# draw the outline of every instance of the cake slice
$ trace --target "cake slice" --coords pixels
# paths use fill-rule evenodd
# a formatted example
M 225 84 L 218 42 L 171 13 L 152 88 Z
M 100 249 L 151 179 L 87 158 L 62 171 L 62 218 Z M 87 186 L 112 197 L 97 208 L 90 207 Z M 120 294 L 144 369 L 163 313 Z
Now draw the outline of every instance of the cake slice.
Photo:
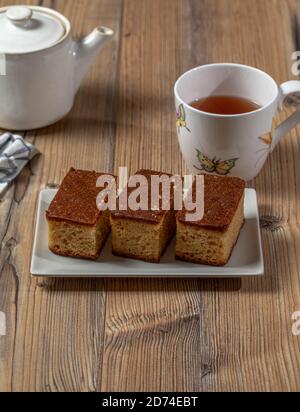
M 166 173 L 158 172 L 150 170 L 139 170 L 136 174 L 142 175 L 147 178 L 149 191 L 148 194 L 148 210 L 143 210 L 133 211 L 128 208 L 124 210 L 111 211 L 112 243 L 113 254 L 116 255 L 155 263 L 159 262 L 164 251 L 175 232 L 176 228 L 176 216 L 173 208 L 175 194 L 171 193 L 170 202 L 171 210 L 166 211 L 162 209 L 162 202 L 157 206 L 157 210 L 151 210 L 150 192 L 151 188 L 151 175 L 156 175 L 160 176 L 164 175 L 171 176 Z M 128 197 L 133 189 L 128 188 Z
M 177 213 L 176 254 L 176 258 L 186 261 L 196 263 L 219 266 L 225 265 L 228 262 L 244 221 L 244 200 L 245 182 L 239 178 L 231 177 L 222 177 L 204 174 L 204 217 L 199 221 L 186 221 L 187 210 L 182 210 Z
M 97 179 L 103 174 L 92 171 L 76 170 L 72 168 L 65 177 L 55 197 L 46 212 L 46 216 L 48 224 L 48 240 L 49 248 L 53 253 L 64 256 L 91 259 L 97 259 L 106 240 L 110 232 L 109 212 L 98 210 L 96 202 L 97 196 L 101 189 L 96 186 Z

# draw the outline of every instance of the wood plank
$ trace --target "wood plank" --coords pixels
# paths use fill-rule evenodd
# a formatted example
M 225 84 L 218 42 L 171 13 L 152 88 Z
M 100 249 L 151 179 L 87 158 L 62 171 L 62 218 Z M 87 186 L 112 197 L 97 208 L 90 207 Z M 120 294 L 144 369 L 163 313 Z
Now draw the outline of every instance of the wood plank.
M 257 188 L 264 225 L 263 236 L 266 271 L 265 278 L 242 281 L 241 291 L 236 283 L 219 281 L 163 280 L 142 280 L 138 281 L 116 280 L 106 282 L 107 298 L 105 340 L 101 390 L 145 390 L 299 390 L 300 384 L 297 374 L 299 367 L 299 340 L 291 334 L 291 313 L 300 308 L 299 279 L 299 207 L 296 200 L 299 192 L 299 178 L 296 161 L 299 156 L 299 128 L 283 140 L 270 158 L 263 171 L 250 185 Z M 179 73 L 191 67 L 212 62 L 231 61 L 253 65 L 269 72 L 279 83 L 292 78 L 290 69 L 294 40 L 295 3 L 276 0 L 223 0 L 183 1 L 125 0 L 124 5 L 120 76 L 120 86 L 115 157 L 115 167 L 127 165 L 131 172 L 142 166 L 174 172 L 185 171 L 177 145 L 174 121 L 172 87 Z M 278 116 L 277 123 L 286 117 L 287 111 Z
M 261 175 L 250 184 L 257 189 L 262 217 L 266 276 L 261 279 L 249 279 L 241 283 L 232 281 L 162 280 L 34 280 L 28 275 L 37 195 L 41 187 L 59 183 L 69 166 L 118 172 L 118 166 L 128 165 L 131 173 L 141 166 L 175 172 L 186 172 L 177 144 L 172 90 L 174 82 L 180 73 L 199 64 L 221 61 L 233 61 L 257 66 L 269 72 L 279 83 L 293 78 L 290 69 L 292 51 L 300 44 L 296 33 L 299 4 L 296 0 L 201 0 L 123 0 L 81 0 L 75 4 L 70 0 L 44 0 L 43 5 L 52 6 L 66 14 L 74 24 L 75 35 L 82 35 L 100 23 L 114 27 L 117 33 L 114 43 L 103 52 L 85 80 L 71 114 L 60 123 L 44 130 L 26 133 L 26 138 L 37 144 L 43 155 L 32 161 L 9 191 L 0 205 L 0 307 L 7 315 L 7 337 L 0 337 L 0 390 L 61 391 L 166 390 L 299 390 L 300 342 L 291 332 L 291 314 L 300 308 L 299 277 L 299 174 L 296 167 L 299 154 L 299 128 L 290 133 L 273 152 Z M 287 110 L 278 116 L 277 124 L 291 111 Z M 121 31 L 122 9 L 124 13 Z
M 18 302 L 20 286 L 19 277 L 14 264 L 12 256 L 15 248 L 18 242 L 18 231 L 14 219 L 18 203 L 20 200 L 20 195 L 23 190 L 18 191 L 18 196 L 16 196 L 16 187 L 14 186 L 7 191 L 4 199 L 0 200 L 0 225 L 1 231 L 0 254 L 0 311 L 5 312 L 6 322 L 6 336 L 0 336 L 0 391 L 11 391 L 13 384 L 13 379 L 14 347 L 16 340 L 18 317 Z M 28 173 L 30 166 L 19 180 L 19 188 L 27 186 L 26 182 Z M 16 3 L 15 1 L 4 1 L 0 0 L 0 6 L 12 5 Z M 28 4 L 32 2 L 27 0 L 23 4 Z
M 205 311 L 200 293 L 203 284 L 195 280 L 114 280 L 107 281 L 106 336 L 101 390 L 105 391 L 116 390 L 124 391 L 147 390 L 198 390 L 203 387 L 209 364 L 205 360 L 209 354 L 207 342 Z M 175 173 L 180 173 L 186 170 L 182 163 L 176 136 L 174 107 L 172 90 L 175 81 L 181 72 L 187 68 L 189 63 L 181 57 L 186 54 L 185 32 L 187 19 L 186 2 L 161 1 L 125 1 L 124 6 L 120 75 L 120 86 L 116 144 L 115 173 L 118 166 L 127 166 L 132 173 L 140 167 L 148 167 Z M 226 281 L 220 286 L 226 290 L 237 289 L 240 282 Z M 140 24 L 136 25 L 138 19 Z
M 295 378 L 299 363 L 299 342 L 291 333 L 291 315 L 299 306 L 299 298 L 295 299 L 296 293 L 291 292 L 295 286 L 298 291 L 299 277 L 297 251 L 299 247 L 299 238 L 292 239 L 290 232 L 293 226 L 298 225 L 297 214 L 298 207 L 296 201 L 299 176 L 295 172 L 297 166 L 295 162 L 299 149 L 297 141 L 299 129 L 285 138 L 271 156 L 262 173 L 251 185 L 257 189 L 261 215 L 271 219 L 277 230 L 263 230 L 263 237 L 266 266 L 266 275 L 263 279 L 243 281 L 240 294 L 223 294 L 221 300 L 218 293 L 206 297 L 209 329 L 212 337 L 211 346 L 217 349 L 211 354 L 213 369 L 210 379 L 212 388 L 216 390 L 286 390 L 299 388 L 299 381 Z M 255 1 L 213 2 L 203 3 L 203 8 L 194 5 L 192 12 L 194 22 L 205 15 L 204 27 L 209 24 L 207 34 L 200 23 L 198 31 L 192 26 L 195 39 L 202 37 L 199 43 L 199 54 L 204 48 L 205 52 L 204 62 L 230 61 L 254 65 L 268 72 L 280 83 L 293 77 L 291 73 L 291 54 L 294 49 L 294 36 L 292 23 L 295 16 L 295 6 L 293 2 L 288 3 L 275 0 L 270 2 L 266 1 Z M 277 123 L 283 120 L 290 111 L 278 115 Z M 292 365 L 291 359 L 295 360 L 298 356 L 298 360 Z M 289 238 L 289 247 L 284 246 Z M 217 317 L 211 308 L 217 310 Z M 255 308 L 261 308 L 259 314 Z M 279 30 L 271 29 L 280 26 Z
M 114 28 L 117 32 L 114 41 L 104 50 L 91 69 L 77 97 L 74 108 L 68 117 L 52 127 L 26 134 L 26 138 L 36 144 L 42 154 L 39 158 L 34 159 L 17 180 L 6 196 L 1 208 L 2 235 L 0 291 L 0 309 L 6 312 L 8 324 L 7 337 L 0 337 L 0 390 L 27 391 L 96 391 L 101 373 L 101 363 L 105 305 L 105 292 L 103 288 L 103 282 L 95 280 L 66 280 L 48 281 L 32 279 L 29 272 L 37 196 L 40 189 L 48 184 L 59 183 L 70 166 L 101 170 L 112 170 L 115 129 L 114 121 L 116 86 L 118 69 L 119 33 L 122 9 L 120 0 L 90 0 L 80 1 L 80 7 L 74 7 L 74 1 L 45 1 L 39 3 L 45 6 L 52 6 L 66 15 L 72 21 L 75 36 L 86 34 L 100 23 Z

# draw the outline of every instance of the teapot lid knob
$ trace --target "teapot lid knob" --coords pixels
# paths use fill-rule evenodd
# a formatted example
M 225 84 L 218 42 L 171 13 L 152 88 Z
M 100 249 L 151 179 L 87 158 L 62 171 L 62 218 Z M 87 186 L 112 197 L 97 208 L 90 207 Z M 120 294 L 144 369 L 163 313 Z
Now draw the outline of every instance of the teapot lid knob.
M 8 9 L 6 13 L 7 18 L 14 24 L 19 26 L 23 26 L 27 24 L 30 20 L 32 17 L 33 12 L 30 8 L 23 6 L 13 6 Z

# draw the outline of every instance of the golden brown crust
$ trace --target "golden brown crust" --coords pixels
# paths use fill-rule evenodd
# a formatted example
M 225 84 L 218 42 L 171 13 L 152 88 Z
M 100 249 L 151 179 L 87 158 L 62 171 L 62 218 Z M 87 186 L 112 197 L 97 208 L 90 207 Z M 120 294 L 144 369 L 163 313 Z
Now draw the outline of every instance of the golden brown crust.
M 176 259 L 181 261 L 188 262 L 196 264 L 200 264 L 210 266 L 223 266 L 227 264 L 229 260 L 229 259 L 226 261 L 221 261 L 221 260 L 217 262 L 216 261 L 210 262 L 199 259 L 193 258 L 195 259 L 185 258 L 182 256 L 175 255 L 175 257 Z
M 245 181 L 235 177 L 224 177 L 204 174 L 204 215 L 201 221 L 186 221 L 185 217 L 188 212 L 184 210 L 177 212 L 177 221 L 181 222 L 181 223 L 198 227 L 202 229 L 205 228 L 222 232 L 227 230 L 233 218 L 245 189 Z M 194 185 L 192 189 L 196 189 Z
M 60 256 L 77 258 L 84 259 L 93 260 L 97 260 L 97 259 L 99 256 L 101 251 L 96 255 L 80 255 L 76 253 L 70 251 L 68 252 L 62 252 L 59 248 L 53 247 L 52 248 L 49 244 L 49 250 L 53 253 Z
M 159 263 L 160 261 L 161 256 L 158 258 L 152 258 L 143 256 L 139 256 L 132 254 L 128 253 L 124 253 L 113 250 L 112 249 L 112 254 L 115 256 L 119 256 L 121 257 L 133 259 L 137 260 L 141 260 L 150 263 Z
M 152 224 L 158 224 L 162 219 L 165 215 L 167 211 L 162 210 L 162 199 L 158 206 L 158 210 L 151 210 L 151 175 L 161 176 L 165 175 L 171 177 L 172 175 L 167 173 L 145 169 L 139 169 L 134 175 L 140 174 L 139 175 L 145 176 L 148 182 L 148 210 L 143 210 L 133 211 L 128 208 L 127 210 L 117 210 L 111 212 L 111 219 L 127 219 L 145 222 Z M 171 210 L 173 209 L 174 199 L 173 191 L 171 191 L 170 198 L 170 206 Z M 136 189 L 134 188 L 127 188 L 128 192 L 127 197 Z
M 97 179 L 105 174 L 92 171 L 77 170 L 72 167 L 65 177 L 55 197 L 46 212 L 46 216 L 48 220 L 70 221 L 71 222 L 91 226 L 95 225 L 102 212 L 97 207 L 96 200 L 101 188 L 96 186 Z

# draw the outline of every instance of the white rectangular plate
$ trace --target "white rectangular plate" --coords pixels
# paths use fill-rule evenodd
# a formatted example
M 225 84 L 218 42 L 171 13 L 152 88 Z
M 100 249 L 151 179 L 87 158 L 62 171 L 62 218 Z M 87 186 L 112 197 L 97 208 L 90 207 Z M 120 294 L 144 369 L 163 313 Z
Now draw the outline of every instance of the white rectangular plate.
M 194 277 L 198 278 L 205 277 L 230 277 L 259 276 L 263 275 L 264 270 L 256 193 L 254 189 L 246 189 L 245 198 L 245 222 L 229 262 L 225 267 L 208 266 L 179 261 L 174 259 L 175 239 L 171 242 L 159 264 L 124 258 L 114 256 L 111 252 L 111 240 L 108 240 L 98 260 L 94 261 L 57 256 L 48 250 L 48 232 L 45 212 L 56 193 L 58 189 L 45 189 L 40 192 L 37 219 L 31 266 L 31 273 L 36 276 L 73 277 Z

